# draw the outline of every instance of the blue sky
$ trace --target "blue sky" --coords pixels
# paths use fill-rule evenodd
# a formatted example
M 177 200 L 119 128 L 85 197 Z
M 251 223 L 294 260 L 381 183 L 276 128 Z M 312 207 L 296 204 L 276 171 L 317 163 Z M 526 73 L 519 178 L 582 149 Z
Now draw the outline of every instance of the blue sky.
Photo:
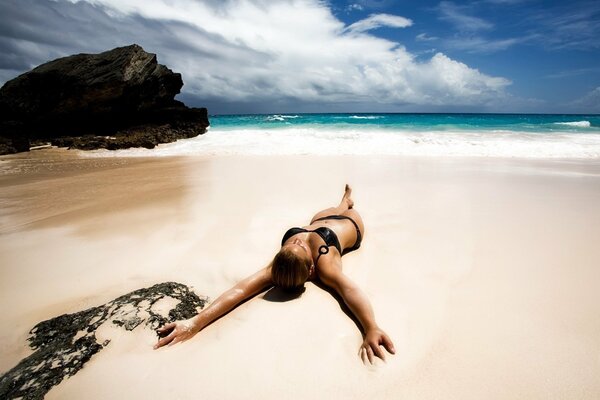
M 74 53 L 102 51 L 136 42 L 157 55 L 160 62 L 183 75 L 185 85 L 179 98 L 190 105 L 208 107 L 210 113 L 287 112 L 506 112 L 600 113 L 600 1 L 559 2 L 528 0 L 432 1 L 409 2 L 405 1 L 230 0 L 3 0 L 0 5 L 0 84 L 45 61 Z
M 413 20 L 413 25 L 406 29 L 379 28 L 377 35 L 404 44 L 411 53 L 424 57 L 431 52 L 438 51 L 491 75 L 506 77 L 512 82 L 509 91 L 516 96 L 541 101 L 541 109 L 559 113 L 567 103 L 578 100 L 595 90 L 600 84 L 600 1 L 586 1 L 483 0 L 470 2 L 430 1 L 413 2 L 383 1 L 332 2 L 333 10 L 338 17 L 349 24 L 372 13 L 386 13 L 405 16 Z M 600 112 L 600 104 L 596 103 L 595 110 Z

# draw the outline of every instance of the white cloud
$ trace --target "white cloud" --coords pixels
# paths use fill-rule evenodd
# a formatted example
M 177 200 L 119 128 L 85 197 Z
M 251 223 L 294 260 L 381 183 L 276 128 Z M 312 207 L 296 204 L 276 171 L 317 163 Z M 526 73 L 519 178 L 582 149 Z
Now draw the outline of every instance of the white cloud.
M 421 92 L 428 96 L 428 102 L 439 105 L 448 104 L 461 99 L 479 99 L 479 101 L 489 101 L 491 97 L 511 82 L 503 78 L 490 77 L 457 61 L 453 60 L 441 53 L 436 53 L 430 61 L 421 65 L 416 65 L 413 78 L 417 87 L 421 88 Z
M 505 50 L 514 45 L 529 40 L 526 38 L 513 38 L 492 40 L 476 36 L 472 37 L 457 37 L 444 40 L 444 44 L 449 48 L 474 53 L 491 53 L 503 50 Z
M 384 9 L 389 7 L 394 4 L 393 3 L 397 2 L 397 0 L 357 0 L 356 3 L 357 4 L 363 7 L 363 9 Z
M 454 25 L 459 31 L 471 31 L 488 30 L 494 28 L 493 24 L 481 18 L 469 15 L 465 12 L 468 8 L 468 6 L 460 6 L 448 1 L 443 1 L 438 5 L 438 10 L 440 14 L 440 19 L 447 21 Z
M 438 39 L 438 37 L 432 36 L 427 36 L 427 34 L 425 33 L 421 33 L 417 35 L 415 39 L 418 41 L 434 41 Z
M 576 76 L 597 74 L 600 73 L 600 67 L 592 67 L 588 68 L 581 68 L 561 71 L 554 73 L 543 76 L 549 79 L 562 79 Z
M 403 28 L 411 26 L 414 23 L 410 20 L 401 16 L 397 16 L 388 14 L 373 14 L 362 20 L 356 22 L 350 25 L 346 30 L 353 32 L 364 32 L 381 27 Z
M 346 10 L 348 11 L 352 11 L 356 10 L 360 11 L 364 10 L 364 7 L 360 4 L 355 3 L 347 6 Z
M 575 8 L 571 3 L 567 2 L 561 3 L 554 7 L 545 7 L 541 9 L 537 9 L 527 16 L 527 21 L 534 23 L 533 31 L 537 39 L 543 46 L 554 50 L 567 49 L 573 49 L 596 50 L 600 48 L 600 3 L 596 1 L 583 3 L 583 5 Z
M 137 42 L 147 50 L 158 54 L 159 62 L 182 74 L 184 80 L 183 95 L 225 104 L 339 104 L 354 105 L 376 111 L 393 105 L 440 106 L 492 106 L 505 96 L 504 89 L 511 82 L 504 78 L 490 76 L 439 53 L 422 61 L 399 44 L 370 34 L 367 29 L 351 30 L 335 17 L 324 2 L 317 0 L 283 0 L 275 2 L 264 0 L 219 0 L 201 2 L 190 0 L 70 0 L 78 5 L 94 5 L 87 13 L 84 25 L 77 25 L 78 32 L 69 32 L 71 18 L 80 24 L 83 19 L 67 17 L 60 21 L 65 45 L 53 47 L 53 52 L 70 53 L 102 49 Z M 41 21 L 33 21 L 27 32 L 37 29 L 41 33 L 48 31 Z M 37 1 L 29 0 L 29 7 L 36 7 Z M 74 6 L 61 0 L 54 4 Z M 53 46 L 37 43 L 39 49 Z M 408 24 L 398 19 L 395 26 Z

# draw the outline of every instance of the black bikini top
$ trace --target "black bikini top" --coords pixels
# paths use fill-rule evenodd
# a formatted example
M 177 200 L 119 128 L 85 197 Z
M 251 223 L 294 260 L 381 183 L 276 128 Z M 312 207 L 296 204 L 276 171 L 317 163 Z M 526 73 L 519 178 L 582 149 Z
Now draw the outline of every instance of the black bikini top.
M 314 230 L 308 230 L 303 228 L 297 227 L 293 227 L 288 230 L 284 235 L 282 239 L 281 246 L 291 237 L 297 234 L 307 232 L 315 232 L 322 238 L 326 245 L 319 246 L 319 254 L 315 263 L 316 264 L 321 255 L 327 254 L 329 251 L 329 246 L 334 246 L 342 255 L 341 247 L 337 235 L 330 229 L 326 227 L 319 227 Z

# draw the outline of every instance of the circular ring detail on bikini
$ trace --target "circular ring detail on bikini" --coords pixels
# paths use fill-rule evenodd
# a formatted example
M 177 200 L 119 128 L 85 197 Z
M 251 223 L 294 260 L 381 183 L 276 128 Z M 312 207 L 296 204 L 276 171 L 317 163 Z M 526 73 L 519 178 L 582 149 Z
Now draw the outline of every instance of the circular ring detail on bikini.
M 321 256 L 329 253 L 329 247 L 325 245 L 321 245 L 318 250 L 319 253 L 316 260 L 315 261 L 315 266 L 317 265 L 319 260 Z

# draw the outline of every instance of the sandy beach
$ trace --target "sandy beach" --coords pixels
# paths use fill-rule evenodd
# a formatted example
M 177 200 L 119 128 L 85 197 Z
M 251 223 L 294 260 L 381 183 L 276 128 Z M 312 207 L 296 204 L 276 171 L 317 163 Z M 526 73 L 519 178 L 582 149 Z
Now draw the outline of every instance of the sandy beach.
M 354 399 L 599 399 L 600 386 L 600 160 L 533 160 L 498 158 L 359 156 L 212 156 L 144 158 L 88 158 L 56 148 L 0 157 L 0 301 L 3 306 L 0 327 L 0 372 L 4 374 L 32 352 L 27 343 L 28 331 L 42 320 L 100 305 L 130 291 L 165 281 L 179 282 L 212 299 L 271 260 L 287 227 L 306 225 L 314 212 L 338 203 L 345 183 L 353 185 L 355 202 L 365 221 L 366 233 L 362 248 L 344 257 L 344 271 L 366 291 L 373 305 L 379 325 L 392 337 L 398 353 L 370 367 L 362 364 L 357 354 L 362 341 L 360 332 L 333 297 L 310 282 L 301 297 L 280 303 L 263 294 L 244 304 L 185 343 L 153 351 L 156 334 L 142 325 L 130 332 L 108 325 L 98 335 L 112 341 L 76 374 L 48 391 L 47 399 L 165 398 L 180 399 L 296 399 L 319 398 Z

